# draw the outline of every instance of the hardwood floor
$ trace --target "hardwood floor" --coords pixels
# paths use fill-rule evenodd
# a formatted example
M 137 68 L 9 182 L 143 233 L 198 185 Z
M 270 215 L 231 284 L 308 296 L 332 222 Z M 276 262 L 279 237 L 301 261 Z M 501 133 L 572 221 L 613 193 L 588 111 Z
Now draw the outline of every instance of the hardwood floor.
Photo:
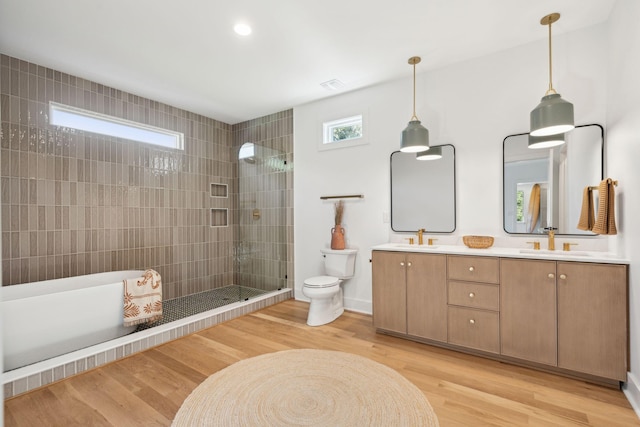
M 586 425 L 603 426 L 640 426 L 640 422 L 621 391 L 601 387 L 578 381 L 375 333 L 370 316 L 348 312 L 331 324 L 319 327 L 306 326 L 307 304 L 289 300 L 73 377 L 5 401 L 5 426 L 134 426 L 169 425 L 183 401 L 196 386 L 212 374 L 240 360 L 270 352 L 299 348 L 313 348 L 344 351 L 367 357 L 395 369 L 422 390 L 433 407 L 442 426 Z

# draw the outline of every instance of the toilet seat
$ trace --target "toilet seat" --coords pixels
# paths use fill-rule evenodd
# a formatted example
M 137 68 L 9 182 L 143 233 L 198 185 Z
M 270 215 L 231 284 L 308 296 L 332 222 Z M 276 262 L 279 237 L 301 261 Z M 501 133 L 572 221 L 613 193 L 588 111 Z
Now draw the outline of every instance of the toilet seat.
M 317 276 L 306 279 L 304 282 L 304 286 L 310 288 L 325 288 L 334 286 L 340 284 L 340 279 L 336 277 L 330 276 Z

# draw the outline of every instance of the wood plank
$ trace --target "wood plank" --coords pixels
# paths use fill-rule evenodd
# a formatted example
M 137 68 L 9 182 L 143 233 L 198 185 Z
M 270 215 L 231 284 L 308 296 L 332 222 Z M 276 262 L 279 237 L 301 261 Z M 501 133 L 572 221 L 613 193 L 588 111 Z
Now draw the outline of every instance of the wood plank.
M 491 425 L 496 426 L 531 425 L 575 425 L 640 426 L 640 422 L 621 391 L 591 384 L 580 381 L 376 333 L 370 316 L 348 311 L 329 325 L 310 327 L 306 325 L 307 303 L 289 300 L 143 352 L 5 401 L 5 426 L 130 426 L 169 425 L 181 403 L 195 387 L 213 373 L 236 361 L 262 354 L 293 348 L 317 348 L 354 353 L 390 366 L 415 384 L 429 400 L 443 426 Z

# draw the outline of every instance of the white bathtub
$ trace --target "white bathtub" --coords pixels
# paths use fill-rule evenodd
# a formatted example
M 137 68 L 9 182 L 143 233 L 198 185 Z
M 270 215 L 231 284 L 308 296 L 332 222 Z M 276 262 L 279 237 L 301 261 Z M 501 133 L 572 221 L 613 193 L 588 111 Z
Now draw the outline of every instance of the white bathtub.
M 138 271 L 119 271 L 93 274 L 3 287 L 1 305 L 2 327 L 4 354 L 4 372 L 122 336 L 134 331 L 137 326 L 123 327 L 123 280 L 142 276 L 143 270 Z

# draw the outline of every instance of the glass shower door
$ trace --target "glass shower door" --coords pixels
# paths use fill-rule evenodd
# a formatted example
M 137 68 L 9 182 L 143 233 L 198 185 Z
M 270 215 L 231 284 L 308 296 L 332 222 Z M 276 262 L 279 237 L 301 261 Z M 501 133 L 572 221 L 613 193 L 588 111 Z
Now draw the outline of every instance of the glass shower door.
M 234 248 L 234 260 L 236 267 L 236 284 L 240 285 L 240 299 L 243 300 L 262 293 L 274 291 L 286 287 L 287 242 L 286 223 L 286 174 L 288 167 L 285 154 L 275 149 L 252 143 L 246 143 L 239 149 L 238 164 L 238 217 L 237 230 Z

